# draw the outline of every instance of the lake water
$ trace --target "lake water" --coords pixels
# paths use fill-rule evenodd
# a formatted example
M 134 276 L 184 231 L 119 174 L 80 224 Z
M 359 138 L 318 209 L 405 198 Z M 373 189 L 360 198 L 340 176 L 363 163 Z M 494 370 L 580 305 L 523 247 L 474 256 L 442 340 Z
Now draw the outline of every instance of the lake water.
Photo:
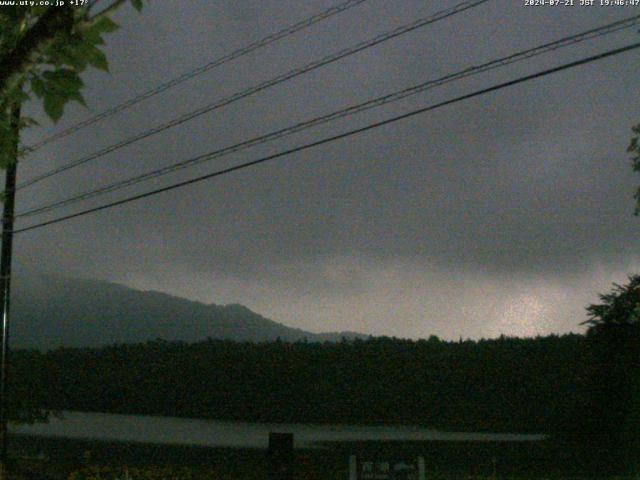
M 268 432 L 290 432 L 294 434 L 296 447 L 317 447 L 317 442 L 336 442 L 362 440 L 391 440 L 420 441 L 439 440 L 462 441 L 535 441 L 544 439 L 545 435 L 503 434 L 446 432 L 418 427 L 380 427 L 337 425 L 275 424 L 244 423 L 240 422 L 162 417 L 74 412 L 63 412 L 63 418 L 52 418 L 48 424 L 23 425 L 11 425 L 9 430 L 13 433 L 49 437 L 56 437 L 152 443 L 245 448 L 268 448 Z

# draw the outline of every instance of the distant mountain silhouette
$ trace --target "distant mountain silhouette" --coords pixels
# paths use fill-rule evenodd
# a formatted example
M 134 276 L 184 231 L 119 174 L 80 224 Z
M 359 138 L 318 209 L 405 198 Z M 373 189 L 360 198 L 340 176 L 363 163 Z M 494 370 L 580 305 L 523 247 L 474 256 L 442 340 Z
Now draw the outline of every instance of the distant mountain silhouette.
M 351 332 L 341 332 L 317 334 L 286 326 L 266 318 L 241 305 L 209 305 L 153 291 L 142 291 L 102 281 L 88 280 L 51 275 L 39 275 L 29 274 L 15 278 L 12 303 L 11 344 L 17 348 L 35 348 L 43 350 L 64 346 L 71 347 L 93 347 L 121 343 L 134 343 L 158 339 L 191 342 L 212 338 L 242 341 L 272 341 L 278 339 L 292 341 L 306 339 L 310 341 L 336 341 L 342 338 L 368 338 L 368 336 Z

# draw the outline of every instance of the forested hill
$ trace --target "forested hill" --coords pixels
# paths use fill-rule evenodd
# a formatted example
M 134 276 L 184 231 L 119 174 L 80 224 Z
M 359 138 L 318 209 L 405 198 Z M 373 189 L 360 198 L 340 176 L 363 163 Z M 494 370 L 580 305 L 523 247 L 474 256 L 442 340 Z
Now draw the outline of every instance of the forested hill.
M 566 411 L 583 402 L 585 336 L 566 335 L 526 339 L 508 338 L 478 341 L 444 342 L 432 337 L 428 340 L 412 341 L 384 338 L 327 343 L 296 342 L 244 343 L 213 340 L 191 344 L 158 342 L 93 349 L 61 349 L 44 354 L 33 352 L 18 352 L 15 356 L 14 378 L 32 377 L 30 400 L 55 409 L 230 419 L 247 421 L 397 424 L 418 424 L 449 429 L 479 431 L 549 432 Z
M 17 275 L 14 284 L 14 292 L 12 300 L 12 345 L 21 348 L 36 348 L 44 350 L 61 346 L 72 347 L 97 347 L 118 343 L 134 343 L 157 339 L 192 342 L 213 338 L 243 341 L 266 341 L 280 339 L 293 341 L 305 338 L 314 341 L 335 341 L 343 338 L 366 337 L 352 332 L 338 332 L 317 334 L 286 326 L 266 318 L 241 305 L 208 305 L 161 293 L 140 291 L 123 286 L 101 281 L 76 279 L 52 275 L 31 274 Z

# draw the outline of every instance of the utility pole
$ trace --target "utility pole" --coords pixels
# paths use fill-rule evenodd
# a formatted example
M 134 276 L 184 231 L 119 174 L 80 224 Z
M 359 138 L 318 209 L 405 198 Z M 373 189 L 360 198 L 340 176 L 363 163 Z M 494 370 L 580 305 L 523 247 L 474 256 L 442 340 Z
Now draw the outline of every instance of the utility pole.
M 8 441 L 7 432 L 8 371 L 9 363 L 9 334 L 11 267 L 15 202 L 16 177 L 17 171 L 19 134 L 20 110 L 20 103 L 12 107 L 11 118 L 11 124 L 14 135 L 12 156 L 14 161 L 6 167 L 5 188 L 5 194 L 2 221 L 2 240 L 0 256 L 0 306 L 2 310 L 0 348 L 0 480 L 7 480 L 7 445 Z

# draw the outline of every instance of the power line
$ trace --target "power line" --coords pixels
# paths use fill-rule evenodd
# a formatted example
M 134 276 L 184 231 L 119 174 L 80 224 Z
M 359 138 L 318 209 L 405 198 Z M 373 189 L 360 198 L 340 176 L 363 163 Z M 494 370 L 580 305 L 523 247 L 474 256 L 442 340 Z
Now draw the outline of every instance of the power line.
M 245 98 L 309 72 L 370 48 L 399 36 L 457 14 L 485 3 L 490 0 L 479 0 L 471 1 L 467 0 L 453 7 L 439 12 L 428 17 L 421 18 L 415 21 L 379 35 L 369 40 L 361 42 L 351 47 L 339 51 L 278 76 L 213 103 L 183 115 L 172 120 L 102 149 L 97 152 L 73 161 L 34 177 L 18 185 L 17 190 L 19 190 L 98 158 L 124 147 L 179 125 L 200 116 Z
M 296 33 L 326 19 L 350 9 L 369 0 L 349 0 L 283 29 L 248 45 L 216 59 L 206 64 L 186 72 L 179 76 L 172 79 L 83 121 L 75 124 L 34 144 L 24 148 L 25 153 L 29 153 L 39 149 L 45 145 L 65 137 L 99 121 L 125 110 L 147 99 L 152 97 L 219 66 L 234 60 Z
M 464 1 L 449 9 L 444 10 L 379 35 L 369 40 L 361 42 L 351 47 L 339 51 L 278 76 L 201 108 L 183 115 L 163 124 L 136 135 L 81 158 L 46 172 L 18 185 L 18 190 L 32 185 L 45 179 L 96 159 L 114 151 L 188 121 L 217 109 L 304 74 L 399 36 L 477 6 L 490 0 Z
M 429 106 L 425 107 L 375 123 L 325 138 L 248 162 L 200 176 L 164 187 L 109 203 L 19 229 L 13 230 L 15 234 L 29 231 L 128 203 L 206 180 L 215 177 L 220 176 L 286 156 L 368 131 L 424 113 L 505 88 L 593 62 L 640 48 L 640 42 L 636 43 L 555 67 L 486 88 Z
M 435 79 L 431 80 L 324 115 L 263 135 L 205 154 L 135 176 L 89 191 L 43 205 L 18 213 L 17 218 L 25 217 L 43 213 L 111 192 L 154 178 L 158 177 L 258 145 L 268 142 L 335 120 L 349 116 L 405 98 L 445 84 L 528 59 L 543 54 L 632 27 L 640 22 L 640 14 L 548 43 L 475 66 Z

